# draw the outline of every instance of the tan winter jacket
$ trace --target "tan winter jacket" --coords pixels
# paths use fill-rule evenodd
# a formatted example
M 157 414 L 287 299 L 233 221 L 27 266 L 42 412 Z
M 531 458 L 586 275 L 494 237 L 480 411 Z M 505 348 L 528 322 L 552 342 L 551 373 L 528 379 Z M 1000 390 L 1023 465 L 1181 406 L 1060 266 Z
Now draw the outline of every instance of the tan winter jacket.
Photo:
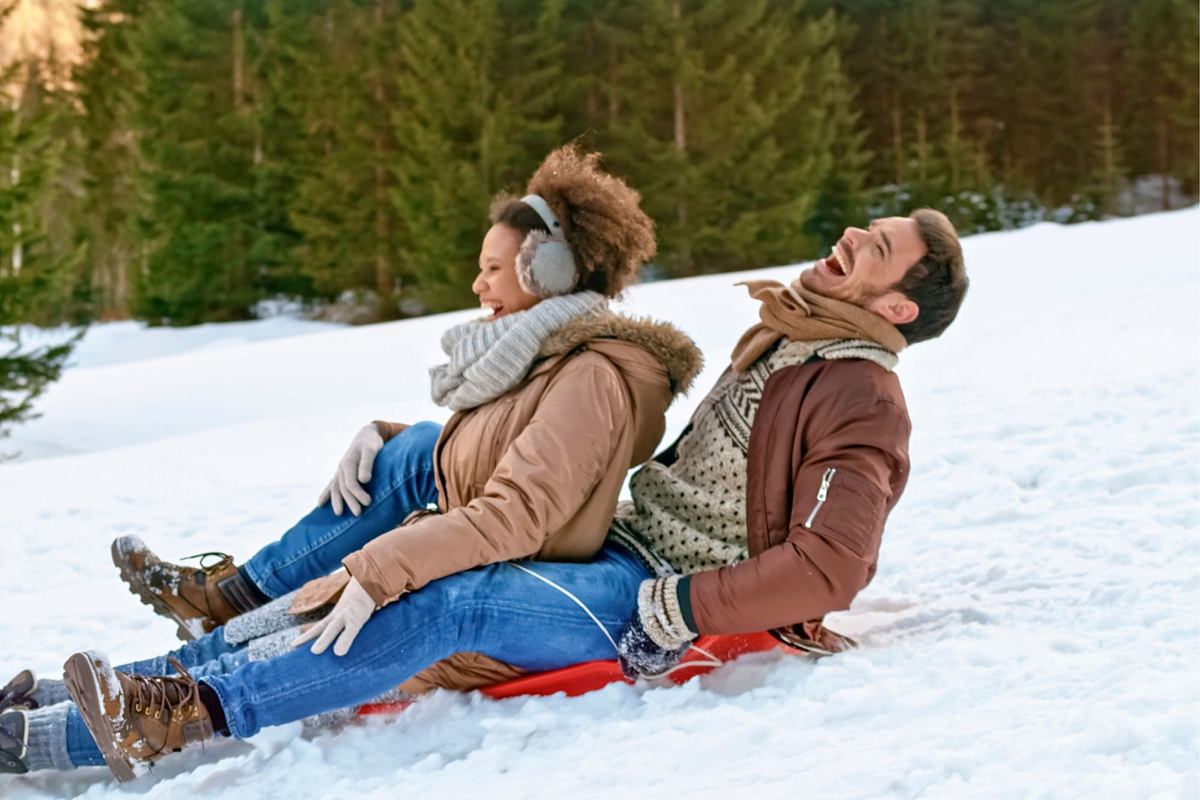
M 664 413 L 675 395 L 687 390 L 702 364 L 696 344 L 673 326 L 608 313 L 571 322 L 544 344 L 538 361 L 520 386 L 484 406 L 454 414 L 443 430 L 435 449 L 435 470 L 441 514 L 424 516 L 377 538 L 342 562 L 379 605 L 442 577 L 486 564 L 521 558 L 586 561 L 602 547 L 627 470 L 651 457 L 665 427 Z M 404 429 L 403 424 L 381 424 L 386 439 Z

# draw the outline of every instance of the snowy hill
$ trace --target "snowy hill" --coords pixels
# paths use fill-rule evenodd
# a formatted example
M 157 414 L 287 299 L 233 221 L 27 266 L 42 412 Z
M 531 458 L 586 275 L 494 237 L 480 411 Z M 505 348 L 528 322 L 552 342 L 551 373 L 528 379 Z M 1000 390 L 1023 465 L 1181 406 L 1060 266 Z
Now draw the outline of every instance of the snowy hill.
M 447 693 L 428 698 L 395 720 L 307 739 L 296 725 L 268 731 L 247 744 L 226 742 L 163 763 L 152 776 L 120 789 L 105 769 L 0 779 L 2 797 L 468 797 L 593 797 L 1200 798 L 1200 627 L 1200 320 L 1200 208 L 1136 219 L 975 236 L 965 242 L 972 292 L 948 335 L 903 353 L 899 369 L 914 423 L 910 487 L 889 521 L 875 582 L 831 625 L 862 640 L 861 649 L 818 662 L 757 656 L 677 689 L 643 690 L 619 685 L 582 698 L 490 700 Z M 357 427 L 372 419 L 446 418 L 428 399 L 427 367 L 437 362 L 440 331 L 476 312 L 353 329 L 276 321 L 168 332 L 96 326 L 68 373 L 39 404 L 44 417 L 19 429 L 0 448 L 25 455 L 0 467 L 0 562 L 5 565 L 0 637 L 0 683 L 26 665 L 53 676 L 71 651 L 101 647 L 119 663 L 174 647 L 173 628 L 127 594 L 107 556 L 115 536 L 136 532 L 167 556 L 222 548 L 244 559 L 311 506 Z M 637 287 L 625 305 L 631 311 L 672 320 L 696 338 L 709 360 L 692 396 L 671 411 L 669 439 L 714 380 L 756 309 L 732 274 Z M 794 266 L 753 273 L 789 280 Z

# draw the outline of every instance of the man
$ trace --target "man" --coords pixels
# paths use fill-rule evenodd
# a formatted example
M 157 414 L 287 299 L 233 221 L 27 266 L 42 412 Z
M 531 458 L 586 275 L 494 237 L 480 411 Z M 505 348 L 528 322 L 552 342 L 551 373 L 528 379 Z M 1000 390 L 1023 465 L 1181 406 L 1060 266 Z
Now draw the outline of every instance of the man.
M 951 223 L 939 212 L 924 208 L 907 217 L 876 220 L 867 230 L 849 228 L 828 257 L 807 269 L 791 287 L 761 281 L 748 284 L 752 295 L 763 302 L 760 323 L 745 334 L 734 351 L 732 365 L 702 404 L 678 443 L 637 472 L 631 481 L 632 504 L 620 509 L 613 527 L 648 545 L 678 573 L 647 581 L 640 587 L 638 611 L 621 638 L 621 662 L 627 673 L 654 674 L 671 667 L 696 635 L 771 630 L 786 642 L 818 654 L 844 649 L 848 642 L 820 625 L 826 613 L 846 608 L 873 576 L 884 524 L 907 483 L 910 424 L 900 384 L 891 370 L 902 347 L 939 336 L 956 316 L 968 286 L 960 246 Z
M 114 673 L 103 657 L 79 653 L 67 663 L 68 688 L 107 763 L 131 776 L 138 765 L 219 733 L 246 739 L 261 728 L 364 702 L 436 663 L 470 652 L 502 671 L 538 671 L 613 655 L 614 646 L 628 675 L 656 675 L 672 667 L 696 635 L 771 630 L 786 642 L 818 655 L 843 648 L 846 642 L 820 625 L 825 613 L 847 607 L 874 574 L 884 522 L 907 482 L 909 419 L 893 367 L 903 347 L 941 335 L 957 314 L 967 288 L 960 244 L 947 218 L 925 209 L 847 230 L 829 257 L 808 268 L 792 286 L 760 281 L 749 284 L 750 294 L 761 302 L 760 323 L 746 332 L 736 346 L 730 368 L 699 406 L 683 436 L 631 478 L 632 502 L 619 507 L 608 545 L 589 563 L 529 562 L 492 564 L 443 578 L 403 595 L 403 564 L 388 563 L 370 544 L 345 559 L 344 591 L 331 612 L 302 638 L 316 643 L 260 661 L 233 658 L 237 668 L 223 673 L 218 662 L 239 648 L 216 632 L 176 651 L 175 676 Z M 512 569 L 528 574 L 524 584 L 512 580 Z M 199 681 L 187 672 L 204 665 Z

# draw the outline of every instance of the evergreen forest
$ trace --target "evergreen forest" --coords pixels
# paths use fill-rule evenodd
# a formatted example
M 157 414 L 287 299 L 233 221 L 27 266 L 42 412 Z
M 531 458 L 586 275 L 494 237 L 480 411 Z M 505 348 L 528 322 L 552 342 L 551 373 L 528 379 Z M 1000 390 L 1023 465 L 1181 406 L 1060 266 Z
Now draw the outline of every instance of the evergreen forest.
M 964 233 L 1014 227 L 1044 219 L 1066 222 L 1169 208 L 1195 201 L 1198 164 L 1198 20 L 1195 0 L 331 0 L 96 0 L 79 9 L 85 32 L 81 58 L 63 64 L 53 56 L 10 65 L 0 85 L 0 337 L 0 383 L 30 389 L 56 375 L 65 351 L 21 351 L 14 324 L 57 325 L 130 318 L 170 325 L 253 318 L 286 301 L 315 310 L 352 307 L 355 321 L 373 321 L 466 307 L 490 197 L 500 189 L 516 190 L 549 150 L 572 139 L 604 153 L 607 166 L 640 189 L 659 230 L 659 254 L 647 277 L 672 277 L 760 267 L 816 257 L 849 225 L 928 204 L 945 210 Z

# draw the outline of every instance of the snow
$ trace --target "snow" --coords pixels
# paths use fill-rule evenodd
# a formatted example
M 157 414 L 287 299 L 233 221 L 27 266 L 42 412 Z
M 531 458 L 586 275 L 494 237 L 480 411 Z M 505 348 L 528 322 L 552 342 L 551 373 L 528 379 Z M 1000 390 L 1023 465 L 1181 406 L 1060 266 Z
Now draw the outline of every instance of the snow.
M 283 337 L 337 330 L 343 326 L 293 317 L 277 316 L 252 322 L 210 323 L 185 328 L 149 327 L 144 323 L 132 321 L 106 323 L 90 327 L 85 337 L 73 351 L 68 364 L 72 367 L 93 367 L 163 357 L 177 356 L 185 352 L 203 349 L 212 350 Z M 26 343 L 33 345 L 56 343 L 70 338 L 72 331 L 66 328 L 52 329 L 22 328 Z
M 306 739 L 298 724 L 266 731 L 248 743 L 221 742 L 166 760 L 150 775 L 120 789 L 105 769 L 0 779 L 3 797 L 303 797 L 490 796 L 949 798 L 1200 798 L 1200 350 L 1200 208 L 1127 220 L 979 235 L 964 241 L 973 288 L 957 323 L 944 337 L 903 353 L 899 369 L 914 423 L 910 487 L 889 521 L 876 580 L 830 625 L 861 640 L 862 648 L 821 661 L 756 655 L 677 689 L 610 688 L 581 698 L 525 698 L 501 701 L 443 693 L 421 700 L 398 718 Z M 356 329 L 277 320 L 163 333 L 123 323 L 92 328 L 74 366 L 39 405 L 45 415 L 0 444 L 25 455 L 0 467 L 0 538 L 6 614 L 0 615 L 0 681 L 27 666 L 52 677 L 70 652 L 98 647 L 118 663 L 174 647 L 174 624 L 156 617 L 127 592 L 108 560 L 108 545 L 117 535 L 138 534 L 165 556 L 223 549 L 245 558 L 312 505 L 353 433 L 369 419 L 445 419 L 428 400 L 427 367 L 437 362 L 440 331 L 479 312 L 468 312 Z M 697 339 L 709 362 L 691 398 L 672 409 L 669 438 L 717 376 L 755 308 L 731 274 L 637 287 L 626 304 L 631 311 L 673 320 Z M 795 267 L 753 273 L 789 280 Z

